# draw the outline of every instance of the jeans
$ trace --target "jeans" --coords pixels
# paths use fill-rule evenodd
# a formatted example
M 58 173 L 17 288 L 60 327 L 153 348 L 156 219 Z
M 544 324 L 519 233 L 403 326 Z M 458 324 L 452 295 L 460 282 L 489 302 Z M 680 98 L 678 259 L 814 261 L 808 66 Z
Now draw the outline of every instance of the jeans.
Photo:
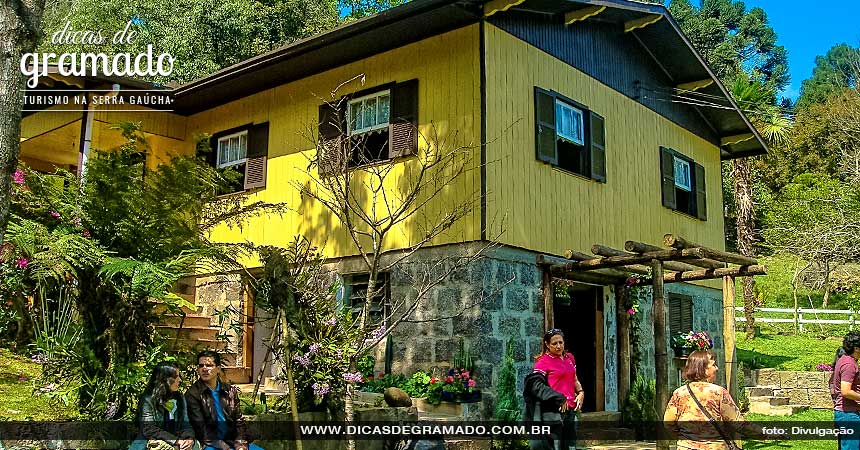
M 576 450 L 576 445 L 577 425 L 579 413 L 572 410 L 562 413 L 562 424 L 560 432 L 560 438 L 555 441 L 555 450 Z
M 834 410 L 834 425 L 838 428 L 844 428 L 854 430 L 853 435 L 844 437 L 840 434 L 839 438 L 839 450 L 860 450 L 860 412 L 845 412 L 837 410 Z
M 252 443 L 250 443 L 249 446 L 249 450 L 263 450 L 262 448 Z M 219 450 L 214 447 L 208 446 L 203 449 L 205 450 Z

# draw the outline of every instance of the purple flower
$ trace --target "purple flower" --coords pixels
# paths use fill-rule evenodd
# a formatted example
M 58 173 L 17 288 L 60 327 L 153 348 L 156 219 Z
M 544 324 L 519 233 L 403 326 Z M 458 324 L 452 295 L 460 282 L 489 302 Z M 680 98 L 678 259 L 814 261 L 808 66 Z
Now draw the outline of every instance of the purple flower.
M 314 390 L 314 395 L 318 397 L 321 397 L 329 393 L 331 389 L 329 385 L 324 383 L 320 384 L 315 382 L 312 386 L 313 392 Z
M 59 213 L 55 211 L 51 211 L 50 214 L 53 218 L 58 219 L 62 218 L 61 217 L 60 213 Z
M 355 372 L 353 373 L 347 373 L 343 374 L 343 378 L 348 382 L 359 383 L 362 381 L 362 376 L 360 372 Z
M 90 232 L 87 230 L 83 230 L 82 232 L 82 236 L 86 238 L 90 238 L 91 236 Z
M 311 354 L 313 354 L 318 352 L 320 348 L 320 345 L 316 343 L 309 345 L 309 349 L 308 353 Z
M 635 312 L 634 308 L 629 308 L 627 311 L 628 314 L 632 316 L 633 314 L 634 316 Z
M 18 258 L 16 261 L 16 267 L 20 269 L 24 269 L 28 266 L 29 262 L 30 261 L 26 258 Z
M 35 354 L 31 356 L 31 360 L 33 363 L 43 365 L 47 363 L 48 359 L 46 355 L 42 354 Z
M 386 327 L 385 326 L 381 326 L 372 332 L 371 336 L 373 340 L 377 340 L 381 338 L 384 335 L 386 331 Z
M 331 326 L 335 326 L 337 323 L 337 319 L 336 317 L 332 317 L 331 319 L 325 322 L 326 325 Z
M 39 389 L 40 391 L 44 393 L 53 392 L 57 390 L 57 388 L 56 384 L 52 383 L 49 384 Z
M 25 182 L 24 172 L 19 169 L 14 172 L 13 176 L 13 180 L 16 184 L 23 185 Z
M 833 369 L 833 367 L 831 365 L 827 364 L 819 364 L 815 366 L 816 371 L 817 370 L 824 371 L 832 371 Z
M 82 222 L 81 223 L 81 219 L 78 217 L 77 217 L 73 219 L 72 222 L 75 226 L 80 227 Z
M 310 359 L 307 354 L 303 355 L 298 355 L 294 357 L 294 361 L 295 361 L 300 365 L 304 367 L 306 367 L 311 363 Z

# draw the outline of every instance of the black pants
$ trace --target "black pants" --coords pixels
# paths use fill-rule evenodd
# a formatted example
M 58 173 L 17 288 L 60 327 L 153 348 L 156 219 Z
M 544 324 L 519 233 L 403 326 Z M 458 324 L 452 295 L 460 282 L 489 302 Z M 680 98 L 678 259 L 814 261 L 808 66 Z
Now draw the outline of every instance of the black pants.
M 553 439 L 553 450 L 574 450 L 576 447 L 577 423 L 579 413 L 571 410 L 568 411 L 562 414 L 562 422 L 560 425 L 554 426 L 552 431 Z

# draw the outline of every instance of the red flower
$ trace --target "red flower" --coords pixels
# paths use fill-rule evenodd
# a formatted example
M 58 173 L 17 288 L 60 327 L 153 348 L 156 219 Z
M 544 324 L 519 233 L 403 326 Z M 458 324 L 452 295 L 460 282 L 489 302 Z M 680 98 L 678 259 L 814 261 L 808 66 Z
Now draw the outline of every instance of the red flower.
M 430 384 L 434 384 L 438 381 L 437 380 L 435 377 L 431 377 L 430 382 Z
M 369 380 L 373 380 L 374 378 L 374 376 L 373 375 L 369 375 L 367 378 L 368 382 Z
M 448 383 L 453 383 L 454 379 L 452 376 L 448 376 L 445 378 L 445 382 Z
M 385 377 L 385 373 L 383 372 L 381 372 L 377 375 L 380 377 Z

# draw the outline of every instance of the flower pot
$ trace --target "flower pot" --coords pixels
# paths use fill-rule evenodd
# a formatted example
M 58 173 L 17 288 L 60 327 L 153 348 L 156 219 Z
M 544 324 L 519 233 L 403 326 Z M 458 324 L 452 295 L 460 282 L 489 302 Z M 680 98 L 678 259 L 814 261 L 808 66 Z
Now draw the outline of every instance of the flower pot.
M 472 403 L 477 402 L 481 400 L 481 390 L 474 390 L 471 392 L 451 392 L 442 390 L 441 393 L 441 400 L 454 403 Z
M 691 353 L 693 349 L 692 348 L 684 347 L 672 347 L 674 354 L 675 357 L 686 357 Z

